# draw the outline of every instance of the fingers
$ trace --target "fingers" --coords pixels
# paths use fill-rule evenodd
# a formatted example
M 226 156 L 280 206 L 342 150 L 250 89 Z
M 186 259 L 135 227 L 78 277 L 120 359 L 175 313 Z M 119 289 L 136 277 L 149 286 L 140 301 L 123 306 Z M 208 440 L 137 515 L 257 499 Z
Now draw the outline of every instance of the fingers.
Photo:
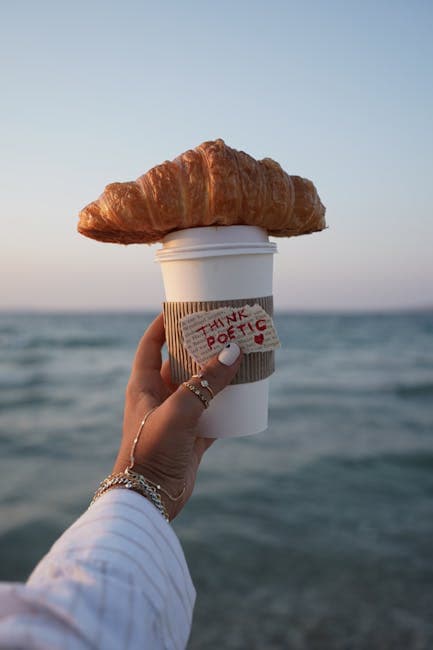
M 178 384 L 172 382 L 170 366 L 170 362 L 168 359 L 163 362 L 161 369 L 161 375 L 162 379 L 170 392 L 171 394 L 178 388 Z
M 146 330 L 138 345 L 135 356 L 133 366 L 133 370 L 141 370 L 142 368 L 151 369 L 160 369 L 161 365 L 161 349 L 165 342 L 165 333 L 163 315 L 161 312 L 152 322 Z
M 242 354 L 236 343 L 232 343 L 221 351 L 219 355 L 213 358 L 204 366 L 200 377 L 193 377 L 188 382 L 196 387 L 208 402 L 231 382 L 239 368 L 242 358 Z M 203 402 L 197 395 L 182 384 L 164 403 L 160 408 L 165 410 L 165 415 L 179 430 L 183 428 L 190 429 L 196 425 L 205 408 Z M 210 391 L 201 382 L 208 382 Z
M 161 312 L 153 321 L 146 330 L 139 343 L 136 351 L 132 367 L 130 382 L 138 386 L 144 387 L 147 383 L 149 373 L 160 372 L 162 360 L 161 353 L 161 349 L 165 342 L 165 333 L 163 315 Z
M 231 343 L 222 349 L 218 356 L 213 357 L 202 369 L 200 374 L 202 378 L 208 382 L 214 395 L 218 393 L 231 382 L 240 366 L 242 355 L 239 346 L 235 343 Z M 197 383 L 200 387 L 200 378 L 197 382 L 194 378 L 193 383 Z

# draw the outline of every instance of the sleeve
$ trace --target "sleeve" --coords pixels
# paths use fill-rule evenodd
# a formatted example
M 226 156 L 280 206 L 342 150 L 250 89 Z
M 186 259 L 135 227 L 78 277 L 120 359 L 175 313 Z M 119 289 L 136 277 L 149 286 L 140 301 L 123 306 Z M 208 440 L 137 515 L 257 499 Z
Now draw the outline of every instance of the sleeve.
M 57 541 L 31 574 L 26 584 L 14 583 L 0 583 L 0 648 L 55 649 L 79 650 L 83 649 L 119 650 L 152 649 L 179 650 L 185 648 L 189 637 L 193 610 L 196 595 L 180 543 L 171 527 L 148 500 L 130 490 L 114 489 L 101 496 Z

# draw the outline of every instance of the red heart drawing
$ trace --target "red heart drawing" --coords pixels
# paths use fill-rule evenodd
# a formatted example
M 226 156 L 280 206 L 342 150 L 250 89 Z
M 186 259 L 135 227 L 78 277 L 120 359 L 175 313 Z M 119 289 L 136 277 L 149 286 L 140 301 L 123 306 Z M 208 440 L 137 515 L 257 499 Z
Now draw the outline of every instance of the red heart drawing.
M 254 336 L 254 341 L 258 344 L 260 345 L 263 344 L 264 340 L 264 336 L 262 332 L 261 334 L 257 335 Z

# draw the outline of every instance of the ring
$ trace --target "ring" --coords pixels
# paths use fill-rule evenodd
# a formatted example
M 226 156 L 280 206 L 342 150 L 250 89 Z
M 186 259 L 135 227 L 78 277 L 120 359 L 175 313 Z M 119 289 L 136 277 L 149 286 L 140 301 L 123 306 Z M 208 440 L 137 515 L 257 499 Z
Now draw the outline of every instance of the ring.
M 188 382 L 183 382 L 183 384 L 182 385 L 188 389 L 198 397 L 206 409 L 209 407 L 209 401 L 205 396 L 195 385 Z
M 204 379 L 202 374 L 196 374 L 191 376 L 194 378 L 195 377 L 200 379 L 200 385 L 208 390 L 210 394 L 212 399 L 215 397 L 214 391 L 213 391 L 208 382 L 206 379 Z

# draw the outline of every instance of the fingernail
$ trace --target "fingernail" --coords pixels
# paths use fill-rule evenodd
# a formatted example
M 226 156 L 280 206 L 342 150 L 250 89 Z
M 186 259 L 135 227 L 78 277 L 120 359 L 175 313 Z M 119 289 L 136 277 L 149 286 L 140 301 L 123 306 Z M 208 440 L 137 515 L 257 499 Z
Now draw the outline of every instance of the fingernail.
M 235 343 L 228 343 L 221 351 L 218 356 L 218 359 L 223 365 L 230 366 L 238 359 L 240 352 L 239 346 Z

